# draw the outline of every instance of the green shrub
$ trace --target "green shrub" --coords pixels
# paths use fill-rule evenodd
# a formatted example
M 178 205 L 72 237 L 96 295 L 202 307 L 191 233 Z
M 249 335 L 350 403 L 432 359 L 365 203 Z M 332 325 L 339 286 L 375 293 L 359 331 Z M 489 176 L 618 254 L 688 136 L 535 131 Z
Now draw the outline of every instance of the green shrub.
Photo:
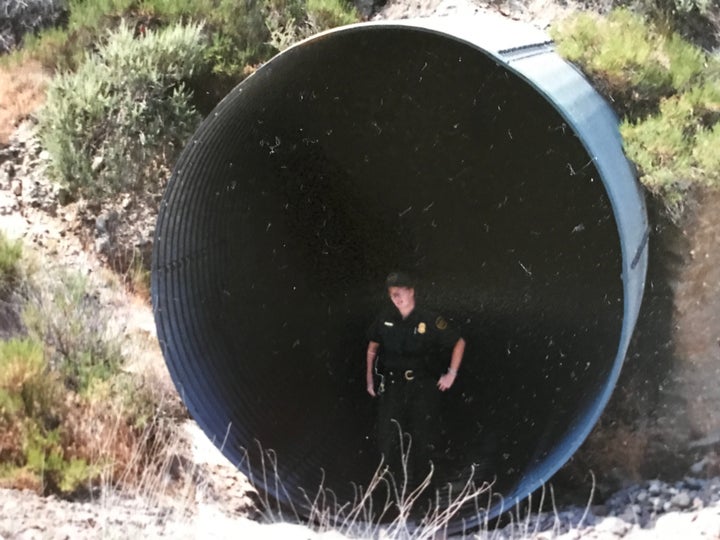
M 312 27 L 317 31 L 325 30 L 343 25 L 351 24 L 359 21 L 359 16 L 353 5 L 345 0 L 307 0 L 307 15 Z
M 205 46 L 200 25 L 174 26 L 136 38 L 133 31 L 123 23 L 96 53 L 89 55 L 76 73 L 66 73 L 55 78 L 49 87 L 47 101 L 41 115 L 40 136 L 52 158 L 50 172 L 54 178 L 73 192 L 96 198 L 111 196 L 122 190 L 154 189 L 162 182 L 170 165 L 198 123 L 198 116 L 190 102 L 191 96 L 182 83 L 203 69 Z
M 140 480 L 146 469 L 164 458 L 164 447 L 154 441 L 165 441 L 176 425 L 171 419 L 185 414 L 177 396 L 168 384 L 147 372 L 143 374 L 127 369 L 124 358 L 132 352 L 137 360 L 154 347 L 160 355 L 157 341 L 144 334 L 123 336 L 124 328 L 111 318 L 109 283 L 98 290 L 82 274 L 54 268 L 48 273 L 36 271 L 24 282 L 21 299 L 27 337 L 0 340 L 0 486 L 30 489 L 43 493 L 72 494 L 103 482 L 128 486 Z M 11 268 L 18 264 L 28 265 L 13 243 Z
M 662 196 L 672 217 L 679 217 L 687 190 L 697 185 L 720 187 L 720 146 L 718 140 L 720 113 L 720 61 L 661 25 L 648 22 L 624 8 L 612 12 L 606 17 L 587 14 L 577 14 L 554 28 L 552 33 L 558 44 L 558 51 L 570 60 L 577 63 L 599 90 L 609 97 L 624 118 L 620 127 L 628 157 L 637 165 L 642 183 L 651 191 Z
M 267 6 L 266 25 L 270 33 L 270 42 L 275 50 L 281 51 L 293 44 L 318 32 L 343 25 L 355 23 L 360 20 L 357 11 L 352 4 L 342 0 L 267 0 Z
M 567 59 L 580 65 L 585 72 L 604 92 L 617 101 L 635 101 L 636 108 L 629 104 L 624 111 L 631 115 L 640 115 L 657 106 L 661 99 L 688 88 L 703 78 L 707 59 L 701 50 L 674 34 L 670 34 L 648 23 L 641 17 L 626 9 L 612 10 L 607 17 L 591 13 L 579 13 L 555 25 L 551 32 L 557 44 L 558 52 Z
M 97 474 L 97 468 L 90 467 L 84 459 L 70 456 L 63 441 L 61 422 L 65 414 L 65 403 L 66 393 L 60 381 L 50 369 L 46 360 L 43 344 L 33 339 L 13 339 L 0 342 L 0 427 L 3 434 L 1 438 L 5 465 L 0 470 L 0 478 L 12 482 L 22 478 L 25 485 L 30 484 L 40 491 L 72 493 Z
M 41 32 L 26 37 L 23 50 L 19 54 L 40 61 L 44 67 L 58 71 L 76 70 L 83 60 L 87 51 L 96 47 L 107 39 L 107 31 L 117 26 L 118 20 L 129 13 L 137 2 L 133 0 L 71 0 L 68 4 L 66 24 L 45 29 Z
M 33 59 L 49 70 L 60 70 L 75 69 L 82 58 L 82 50 L 72 46 L 67 30 L 63 28 L 50 28 L 41 33 L 27 36 L 24 42 L 24 48 L 13 55 L 7 57 L 7 61 L 18 60 L 22 63 L 28 59 Z
M 57 394 L 54 381 L 44 379 L 47 366 L 44 356 L 43 344 L 33 339 L 11 339 L 0 341 L 0 416 L 6 421 L 13 418 L 17 415 L 26 416 L 38 415 L 52 418 L 56 413 L 55 409 Z
M 84 394 L 96 379 L 107 380 L 119 372 L 123 362 L 119 337 L 110 327 L 109 313 L 104 309 L 95 295 L 89 293 L 86 279 L 78 274 L 61 272 L 43 284 L 39 284 L 30 296 L 23 314 L 23 320 L 30 336 L 34 339 L 45 344 L 50 367 L 62 375 L 66 387 Z
M 100 29 L 104 27 L 106 22 L 114 18 L 120 18 L 127 14 L 138 2 L 135 0 L 70 0 L 69 5 L 68 29 L 72 32 L 82 29 Z
M 25 461 L 23 469 L 36 477 L 42 486 L 42 491 L 48 493 L 60 492 L 68 494 L 76 492 L 98 477 L 101 471 L 100 465 L 91 466 L 85 459 L 70 456 L 67 451 L 67 445 L 63 442 L 60 427 L 51 430 L 43 429 L 36 423 L 30 423 L 24 442 Z
M 82 65 L 86 52 L 103 46 L 107 39 L 107 32 L 115 28 L 120 20 L 125 20 L 139 33 L 176 24 L 203 23 L 208 43 L 205 59 L 215 77 L 197 84 L 209 86 L 212 93 L 216 86 L 232 87 L 278 51 L 314 33 L 343 24 L 358 22 L 359 16 L 350 2 L 341 0 L 70 0 L 66 26 L 48 29 L 27 40 L 23 54 L 39 61 L 48 68 L 60 71 L 75 71 Z
M 241 75 L 247 66 L 251 66 L 268 59 L 274 53 L 268 43 L 268 33 L 265 23 L 265 0 L 246 0 L 239 2 L 235 0 L 219 0 L 216 13 L 208 19 L 214 30 L 212 44 L 210 50 L 214 72 L 221 74 L 233 76 Z
M 4 233 L 0 230 L 0 295 L 4 295 L 13 287 L 17 284 L 20 278 L 21 270 L 20 264 L 22 257 L 22 245 L 20 241 L 12 241 L 8 240 Z
M 140 10 L 153 18 L 173 23 L 186 19 L 199 20 L 213 18 L 218 7 L 218 0 L 142 0 L 140 6 Z
M 179 19 L 202 20 L 207 28 L 211 42 L 208 51 L 208 57 L 214 73 L 238 81 L 252 71 L 256 65 L 267 60 L 276 52 L 314 33 L 334 27 L 359 21 L 359 17 L 352 5 L 344 0 L 184 0 L 176 2 L 169 0 L 144 0 L 143 9 L 158 19 L 169 21 Z
M 151 445 L 147 441 L 160 440 L 173 430 L 167 418 L 177 413 L 167 407 L 173 402 L 141 378 L 129 373 L 119 372 L 109 379 L 89 378 L 87 394 L 80 396 L 64 384 L 64 378 L 49 361 L 51 344 L 27 338 L 0 341 L 0 446 L 3 458 L 0 468 L 0 486 L 30 488 L 42 493 L 72 494 L 91 485 L 97 485 L 103 478 L 118 479 L 131 484 L 148 464 L 153 464 L 162 450 L 161 445 Z
M 720 84 L 706 84 L 667 98 L 661 102 L 658 113 L 638 122 L 623 122 L 621 129 L 628 156 L 638 166 L 643 183 L 652 190 L 661 194 L 674 215 L 678 215 L 681 210 L 685 191 L 695 184 L 711 187 L 720 187 L 720 96 Z

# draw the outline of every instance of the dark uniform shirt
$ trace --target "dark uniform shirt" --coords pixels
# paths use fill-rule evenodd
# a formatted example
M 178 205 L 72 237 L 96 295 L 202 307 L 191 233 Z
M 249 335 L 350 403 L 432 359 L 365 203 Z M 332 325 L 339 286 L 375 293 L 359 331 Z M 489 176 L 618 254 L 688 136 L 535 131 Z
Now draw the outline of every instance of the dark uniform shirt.
M 397 309 L 389 309 L 381 314 L 371 326 L 368 335 L 369 340 L 380 343 L 379 354 L 381 370 L 417 370 L 433 377 L 446 371 L 450 356 L 442 353 L 453 347 L 461 336 L 457 331 L 449 327 L 445 319 L 439 314 L 416 307 L 404 320 Z

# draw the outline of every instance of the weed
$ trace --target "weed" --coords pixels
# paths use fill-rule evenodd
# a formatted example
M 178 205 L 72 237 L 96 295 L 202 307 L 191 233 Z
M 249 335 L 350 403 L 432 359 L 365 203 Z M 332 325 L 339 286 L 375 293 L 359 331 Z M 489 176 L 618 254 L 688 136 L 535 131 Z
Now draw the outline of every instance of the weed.
M 0 298 L 6 296 L 18 283 L 20 279 L 22 270 L 20 264 L 22 256 L 22 245 L 20 241 L 12 241 L 8 239 L 4 233 L 0 230 Z
M 30 293 L 23 315 L 23 320 L 30 336 L 46 345 L 50 367 L 62 374 L 68 387 L 82 393 L 87 390 L 94 379 L 108 379 L 119 371 L 123 360 L 120 350 L 120 340 L 109 324 L 109 314 L 103 310 L 97 296 L 90 292 L 86 278 L 76 273 L 60 271 L 53 278 L 41 281 Z
M 118 273 L 126 290 L 144 301 L 149 302 L 151 295 L 151 272 L 149 266 L 149 256 L 143 254 L 140 249 L 133 248 L 127 262 L 118 260 L 118 265 L 112 270 Z
M 335 531 L 342 535 L 353 538 L 397 538 L 421 540 L 445 537 L 452 522 L 456 520 L 459 513 L 476 507 L 479 516 L 487 510 L 486 502 L 491 500 L 491 483 L 485 482 L 478 483 L 472 470 L 465 481 L 440 491 L 432 487 L 433 469 L 422 480 L 411 484 L 408 477 L 410 444 L 401 444 L 401 471 L 394 476 L 382 460 L 365 486 L 353 484 L 353 500 L 342 503 L 333 490 L 321 483 L 314 492 L 301 491 L 301 500 L 292 498 L 282 479 L 277 455 L 271 450 L 264 450 L 258 441 L 256 452 L 244 451 L 241 465 L 248 465 L 250 482 L 258 488 L 260 509 L 267 521 L 274 522 L 287 521 L 305 523 L 317 531 Z M 276 493 L 279 498 L 273 498 L 269 493 Z

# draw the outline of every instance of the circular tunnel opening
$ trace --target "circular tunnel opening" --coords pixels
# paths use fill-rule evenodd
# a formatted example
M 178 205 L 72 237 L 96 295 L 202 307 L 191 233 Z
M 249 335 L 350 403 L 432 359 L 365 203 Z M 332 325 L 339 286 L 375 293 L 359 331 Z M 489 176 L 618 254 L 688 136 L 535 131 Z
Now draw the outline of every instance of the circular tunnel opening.
M 442 483 L 459 479 L 474 469 L 477 480 L 494 480 L 493 492 L 511 499 L 533 491 L 575 450 L 596 420 L 624 355 L 622 340 L 634 322 L 624 302 L 622 234 L 599 165 L 571 125 L 547 97 L 484 50 L 445 34 L 409 26 L 361 25 L 320 36 L 280 54 L 231 92 L 204 122 L 180 158 L 162 204 L 156 233 L 153 290 L 158 333 L 171 374 L 192 415 L 230 460 L 273 496 L 302 510 L 320 486 L 333 491 L 340 504 L 354 499 L 357 485 L 365 486 L 380 461 L 374 438 L 375 402 L 366 394 L 364 374 L 367 328 L 388 301 L 382 284 L 387 273 L 400 268 L 416 275 L 419 305 L 439 311 L 460 331 L 468 344 L 458 381 L 443 397 Z M 458 513 L 458 521 L 472 522 L 473 509 Z M 283 487 L 267 479 L 263 467 L 278 475 Z

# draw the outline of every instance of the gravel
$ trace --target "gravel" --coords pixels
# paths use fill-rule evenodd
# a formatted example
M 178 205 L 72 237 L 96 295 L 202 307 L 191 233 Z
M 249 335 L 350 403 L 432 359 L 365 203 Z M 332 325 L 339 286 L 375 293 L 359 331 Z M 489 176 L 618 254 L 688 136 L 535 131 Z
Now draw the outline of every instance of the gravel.
M 140 496 L 131 498 L 112 493 L 93 501 L 71 502 L 51 497 L 44 498 L 28 491 L 0 490 L 0 539 L 46 540 L 112 538 L 179 539 L 281 538 L 286 539 L 336 539 L 351 538 L 336 531 L 317 532 L 303 525 L 257 518 L 250 507 L 228 505 L 224 499 L 232 495 L 220 490 L 216 481 L 215 490 L 199 490 L 190 498 L 166 498 L 160 501 Z M 518 518 L 514 524 L 478 532 L 465 538 L 481 540 L 568 540 L 582 538 L 592 540 L 643 539 L 674 540 L 681 538 L 720 539 L 720 478 L 706 479 L 689 478 L 680 482 L 670 483 L 655 480 L 630 487 L 614 494 L 603 505 L 609 515 L 599 516 L 592 510 L 577 506 Z M 207 474 L 213 478 L 228 472 L 217 462 L 218 469 L 207 470 Z M 412 538 L 431 538 L 416 531 Z

